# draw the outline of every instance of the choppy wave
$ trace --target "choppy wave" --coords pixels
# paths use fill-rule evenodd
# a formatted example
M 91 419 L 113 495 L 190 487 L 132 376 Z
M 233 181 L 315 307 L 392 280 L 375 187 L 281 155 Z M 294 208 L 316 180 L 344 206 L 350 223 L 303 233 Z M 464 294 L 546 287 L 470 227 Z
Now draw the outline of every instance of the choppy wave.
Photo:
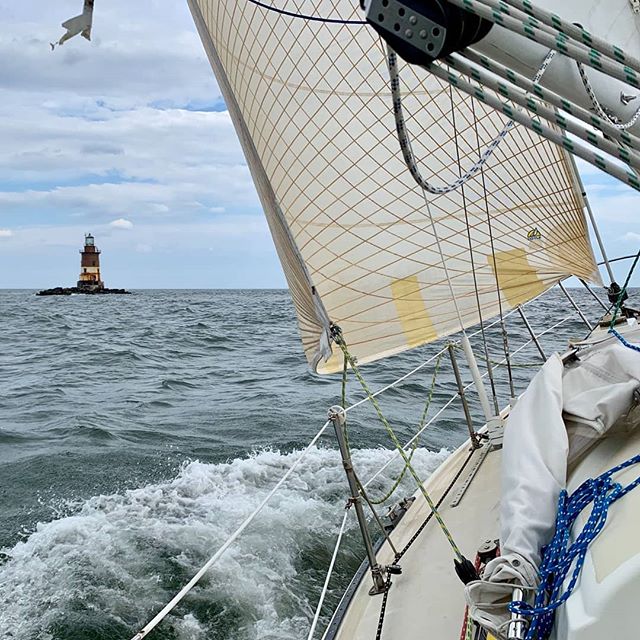
M 6 559 L 0 566 L 0 637 L 18 640 L 84 638 L 122 639 L 131 636 L 195 572 L 259 503 L 300 453 L 268 450 L 226 463 L 210 464 L 194 461 L 186 463 L 174 479 L 115 494 L 98 496 L 65 507 L 72 514 L 37 525 L 36 530 L 24 541 L 2 551 Z M 304 637 L 313 611 L 319 582 L 332 548 L 344 505 L 344 475 L 336 451 L 316 447 L 248 530 L 211 571 L 204 581 L 158 632 L 158 638 L 296 639 Z M 372 474 L 390 458 L 387 450 L 356 450 L 353 458 L 364 478 Z M 448 454 L 419 449 L 413 459 L 421 474 L 428 475 Z M 361 556 L 357 536 L 353 536 L 342 558 L 342 583 L 357 564 Z M 382 477 L 374 491 L 390 481 L 400 466 L 394 463 Z
M 339 376 L 320 377 L 310 373 L 303 355 L 290 298 L 286 291 L 144 291 L 125 296 L 39 298 L 27 291 L 0 291 L 2 330 L 2 374 L 0 378 L 0 576 L 0 640 L 127 640 L 173 595 L 257 504 L 325 421 L 327 408 L 340 400 Z M 284 640 L 304 637 L 324 577 L 347 493 L 344 475 L 329 435 L 243 536 L 195 592 L 149 640 Z M 434 371 L 429 367 L 380 399 L 399 436 L 406 441 L 416 431 Z M 389 440 L 370 405 L 349 414 L 350 436 L 359 473 L 364 479 L 388 458 Z M 414 460 L 426 476 L 451 448 L 464 440 L 467 428 L 455 403 L 424 434 Z M 379 389 L 436 353 L 443 344 L 433 344 L 363 368 L 371 387 Z M 354 530 L 346 543 L 327 604 L 332 608 L 364 554 Z M 557 298 L 553 304 L 541 301 L 528 315 L 536 330 L 569 313 L 564 302 Z M 445 358 L 433 397 L 430 416 L 456 392 L 455 380 Z M 546 336 L 555 342 L 548 354 L 585 331 L 577 320 Z M 516 316 L 508 322 L 513 349 L 523 343 L 523 329 Z M 501 358 L 502 338 L 498 327 L 488 332 L 491 356 Z M 505 369 L 495 372 L 501 404 L 510 397 Z M 381 495 L 399 469 L 391 467 L 372 488 L 373 495 Z M 532 369 L 514 369 L 516 389 L 523 390 Z M 353 380 L 346 391 L 349 403 L 364 397 Z M 468 395 L 473 415 L 483 420 L 474 394 Z M 538 357 L 533 346 L 518 356 L 527 362 Z M 587 296 L 577 297 L 585 312 L 596 303 Z M 411 493 L 410 479 L 401 491 Z

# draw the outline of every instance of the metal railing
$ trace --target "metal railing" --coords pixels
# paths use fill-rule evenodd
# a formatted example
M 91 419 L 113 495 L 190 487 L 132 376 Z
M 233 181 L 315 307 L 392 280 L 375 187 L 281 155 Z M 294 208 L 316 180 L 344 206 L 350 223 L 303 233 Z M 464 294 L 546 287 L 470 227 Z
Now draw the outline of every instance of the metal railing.
M 193 577 L 160 612 L 131 639 L 142 640 L 166 618 L 169 614 L 187 595 L 206 573 L 244 532 L 303 461 L 331 425 L 335 426 L 335 421 L 339 416 L 334 416 L 326 422 L 258 506 L 240 525 Z M 463 384 L 462 376 L 458 370 L 458 375 L 454 375 L 458 389 L 417 432 L 404 446 L 405 451 L 412 447 L 420 436 L 432 425 L 460 398 L 471 438 L 477 432 L 473 428 L 473 417 L 465 411 L 464 403 L 470 390 L 474 388 L 474 383 Z M 401 377 L 364 398 L 343 409 L 343 416 L 370 401 L 372 397 L 377 397 L 405 382 L 446 352 L 452 357 L 452 370 L 456 365 L 454 349 L 460 346 L 460 341 L 449 341 L 445 347 Z M 337 541 L 308 637 L 311 640 L 316 630 L 332 575 L 336 565 L 339 550 L 348 519 L 348 512 L 343 515 Z M 539 344 L 539 339 L 569 321 L 573 315 L 568 315 L 537 335 L 527 320 L 526 325 L 531 338 L 510 353 L 509 357 L 515 356 L 533 344 L 543 356 Z M 389 458 L 361 487 L 365 489 L 397 459 L 399 453 L 396 449 Z M 484 327 L 485 332 L 516 313 L 524 313 L 520 307 L 505 314 L 503 319 L 499 319 Z M 505 358 L 493 364 L 494 370 L 507 364 L 509 358 Z M 372 567 L 376 568 L 377 562 L 374 551 L 368 558 Z M 362 531 L 368 531 L 364 518 L 360 518 Z M 482 331 L 480 330 L 468 336 L 472 338 L 478 336 Z M 350 483 L 353 500 L 358 498 Z M 540 296 L 521 307 L 527 306 L 537 300 Z M 488 370 L 481 377 L 488 377 Z

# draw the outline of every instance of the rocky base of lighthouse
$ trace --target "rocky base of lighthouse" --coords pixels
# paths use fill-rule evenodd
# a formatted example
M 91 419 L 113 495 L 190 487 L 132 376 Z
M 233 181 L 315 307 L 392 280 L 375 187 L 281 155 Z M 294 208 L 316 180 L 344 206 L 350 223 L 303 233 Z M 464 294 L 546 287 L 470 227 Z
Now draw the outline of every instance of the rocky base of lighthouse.
M 84 287 L 80 288 L 76 287 L 57 287 L 52 289 L 47 289 L 39 292 L 35 295 L 42 296 L 69 295 L 75 294 L 92 295 L 115 294 L 130 294 L 131 292 L 121 289 L 95 288 L 90 288 Z

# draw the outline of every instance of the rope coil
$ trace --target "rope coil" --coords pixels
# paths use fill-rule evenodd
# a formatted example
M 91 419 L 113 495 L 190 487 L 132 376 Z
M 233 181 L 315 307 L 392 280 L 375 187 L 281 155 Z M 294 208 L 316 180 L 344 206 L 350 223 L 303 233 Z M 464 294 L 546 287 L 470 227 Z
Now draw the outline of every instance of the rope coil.
M 425 191 L 433 195 L 441 195 L 455 191 L 464 185 L 478 173 L 490 158 L 515 124 L 514 120 L 510 120 L 488 146 L 471 168 L 452 183 L 442 186 L 435 186 L 424 179 L 419 170 L 412 148 L 407 128 L 402 105 L 402 97 L 400 89 L 400 80 L 396 53 L 389 49 L 387 59 L 393 104 L 393 110 L 398 138 L 405 163 L 416 183 Z M 537 83 L 541 79 L 557 52 L 551 49 L 547 54 L 535 76 L 533 82 Z
M 558 503 L 558 511 L 555 534 L 551 542 L 543 550 L 543 559 L 539 570 L 540 584 L 536 594 L 533 606 L 523 601 L 510 603 L 509 610 L 513 613 L 527 617 L 531 622 L 525 640 L 543 640 L 549 637 L 554 624 L 555 612 L 572 594 L 583 567 L 589 546 L 601 532 L 607 521 L 609 506 L 640 485 L 640 476 L 634 481 L 624 487 L 614 480 L 613 476 L 624 469 L 640 463 L 640 454 L 632 458 L 594 479 L 587 479 L 570 497 L 566 490 L 561 491 Z M 582 530 L 573 543 L 569 544 L 572 529 L 578 517 L 589 504 L 593 504 L 592 510 Z M 562 587 L 573 566 L 574 567 L 566 589 L 562 594 Z

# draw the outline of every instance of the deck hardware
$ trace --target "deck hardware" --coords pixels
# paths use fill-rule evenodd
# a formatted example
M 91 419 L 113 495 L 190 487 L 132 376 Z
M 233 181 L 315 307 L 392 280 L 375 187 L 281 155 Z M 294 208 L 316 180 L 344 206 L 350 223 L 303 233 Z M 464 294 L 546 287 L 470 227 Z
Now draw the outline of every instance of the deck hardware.
M 497 416 L 487 422 L 487 432 L 489 439 L 489 443 L 492 450 L 500 449 L 503 445 L 504 431 L 505 421 L 501 416 Z M 512 398 L 510 404 L 511 408 L 515 407 L 516 399 Z
M 478 571 L 472 562 L 466 558 L 461 559 L 463 560 L 454 559 L 454 565 L 456 574 L 465 585 L 471 582 L 479 579 Z
M 395 529 L 396 524 L 400 521 L 411 505 L 416 500 L 415 496 L 412 496 L 404 498 L 399 502 L 392 506 L 384 516 L 390 520 L 390 524 L 386 527 L 388 531 Z
M 383 593 L 385 589 L 384 569 L 378 564 L 366 520 L 357 481 L 345 436 L 346 413 L 343 407 L 333 405 L 328 412 L 328 418 L 333 423 L 351 495 L 349 500 L 354 507 L 371 569 L 373 585 L 369 592 L 370 596 Z
M 486 540 L 478 549 L 478 556 L 480 560 L 481 564 L 486 564 L 491 560 L 497 557 L 499 549 L 499 541 L 495 540 Z
M 483 446 L 478 453 L 478 457 L 456 493 L 454 498 L 450 505 L 452 508 L 457 507 L 460 503 L 471 483 L 491 449 L 491 446 L 487 444 Z
M 466 397 L 457 361 L 453 344 L 449 344 L 448 348 L 453 370 L 458 388 L 458 395 L 460 396 L 470 437 L 471 442 L 474 449 L 477 449 L 481 446 L 474 428 L 473 422 Z
M 517 613 L 511 613 L 511 620 L 508 627 L 507 640 L 525 640 L 527 628 L 527 623 L 524 617 Z M 512 596 L 512 602 L 522 602 L 524 595 L 522 588 L 514 588 Z
M 571 174 L 577 190 L 581 195 L 584 207 L 587 211 L 588 217 L 598 245 L 610 282 L 614 282 L 615 278 L 613 272 L 606 250 L 605 246 L 600 233 L 593 210 L 576 163 L 576 161 L 572 154 L 565 154 L 572 169 Z M 636 1 L 640 4 L 640 0 Z

